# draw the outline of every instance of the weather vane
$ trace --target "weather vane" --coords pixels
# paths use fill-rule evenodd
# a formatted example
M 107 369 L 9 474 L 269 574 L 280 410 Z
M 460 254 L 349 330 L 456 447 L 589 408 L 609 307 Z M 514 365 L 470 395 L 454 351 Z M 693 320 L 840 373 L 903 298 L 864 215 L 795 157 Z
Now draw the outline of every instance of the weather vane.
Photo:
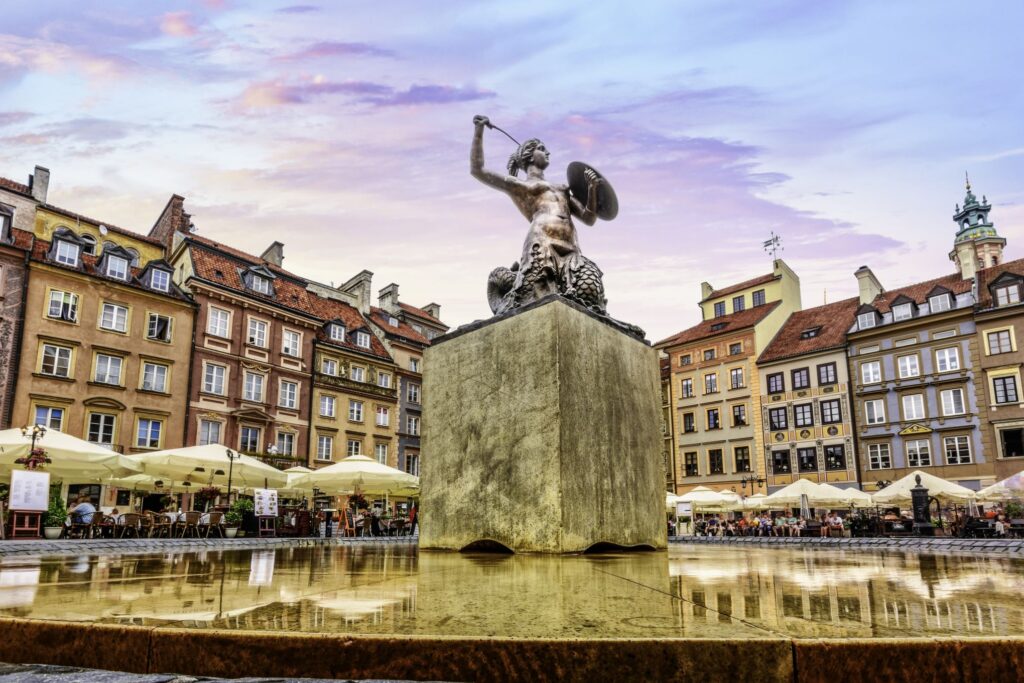
M 771 231 L 769 240 L 764 241 L 763 246 L 765 252 L 771 254 L 773 262 L 777 259 L 777 253 L 784 250 L 781 243 L 781 237 L 775 234 L 774 231 Z

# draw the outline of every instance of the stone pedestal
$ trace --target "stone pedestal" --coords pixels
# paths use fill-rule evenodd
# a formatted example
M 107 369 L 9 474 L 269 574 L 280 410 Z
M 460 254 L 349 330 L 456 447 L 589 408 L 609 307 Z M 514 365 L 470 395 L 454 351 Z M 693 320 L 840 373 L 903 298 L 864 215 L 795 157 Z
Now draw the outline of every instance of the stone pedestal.
M 423 443 L 424 464 L 421 483 L 421 548 L 458 550 L 478 541 L 495 541 L 517 552 L 572 553 L 600 543 L 666 548 L 659 376 L 655 350 L 573 303 L 554 295 L 502 317 L 470 325 L 436 341 L 425 353 Z

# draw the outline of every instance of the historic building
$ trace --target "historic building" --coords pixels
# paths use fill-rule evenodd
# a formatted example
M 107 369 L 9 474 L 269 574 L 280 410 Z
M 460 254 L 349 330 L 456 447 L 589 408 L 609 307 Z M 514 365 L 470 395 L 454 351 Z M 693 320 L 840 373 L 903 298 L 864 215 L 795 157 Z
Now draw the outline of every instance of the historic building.
M 846 334 L 854 319 L 860 300 L 853 298 L 793 313 L 758 359 L 758 367 L 764 452 L 759 455 L 765 459 L 769 494 L 799 478 L 841 486 L 857 486 L 858 475 L 846 356 Z
M 681 493 L 701 484 L 717 489 L 734 488 L 739 493 L 765 493 L 766 473 L 764 459 L 758 456 L 763 450 L 759 380 L 756 360 L 792 312 L 800 309 L 799 277 L 781 260 L 774 260 L 773 272 L 732 286 L 717 290 L 703 282 L 701 308 L 704 322 L 657 343 L 656 348 L 667 354 L 671 363 L 670 400 L 675 412 L 673 428 L 676 489 Z
M 671 399 L 671 363 L 669 357 L 659 358 L 661 385 L 662 420 L 661 427 L 663 438 L 662 458 L 666 474 L 666 490 L 672 492 L 676 491 L 676 471 L 673 437 L 674 412 Z
M 48 177 L 37 170 L 31 190 L 37 204 L 32 229 L 34 237 L 30 260 L 16 398 L 12 425 L 39 423 L 128 454 L 182 445 L 194 310 L 189 298 L 174 282 L 163 244 L 159 239 L 104 223 L 46 203 Z

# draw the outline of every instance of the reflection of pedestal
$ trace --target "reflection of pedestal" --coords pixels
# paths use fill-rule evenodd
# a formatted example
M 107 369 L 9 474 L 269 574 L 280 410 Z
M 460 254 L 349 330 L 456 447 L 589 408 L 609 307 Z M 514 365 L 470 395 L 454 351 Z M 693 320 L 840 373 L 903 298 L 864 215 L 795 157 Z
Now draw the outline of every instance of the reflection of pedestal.
M 272 516 L 259 516 L 259 526 L 258 533 L 259 537 L 272 537 L 276 536 L 276 517 Z
M 42 513 L 38 511 L 28 511 L 10 510 L 11 522 L 11 531 L 10 538 L 39 538 Z
M 655 350 L 560 297 L 550 297 L 513 313 L 465 328 L 437 341 L 425 352 L 423 446 L 430 465 L 423 468 L 420 548 L 460 549 L 476 541 L 496 541 L 518 552 L 580 552 L 599 542 L 665 548 L 664 475 L 661 447 L 658 363 Z

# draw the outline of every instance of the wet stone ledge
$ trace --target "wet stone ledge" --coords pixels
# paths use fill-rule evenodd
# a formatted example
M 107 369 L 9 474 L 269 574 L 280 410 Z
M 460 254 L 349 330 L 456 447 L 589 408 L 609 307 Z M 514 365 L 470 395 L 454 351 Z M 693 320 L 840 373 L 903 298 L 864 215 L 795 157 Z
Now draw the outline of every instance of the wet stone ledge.
M 122 555 L 174 552 L 190 552 L 287 548 L 325 546 L 347 546 L 354 545 L 368 547 L 406 546 L 417 545 L 418 537 L 403 537 L 333 538 L 268 538 L 250 537 L 231 539 L 96 539 L 74 540 L 18 540 L 0 541 L 0 557 L 72 555 L 116 553 Z
M 1024 557 L 1024 539 L 982 539 L 935 537 L 905 537 L 853 538 L 813 537 L 755 537 L 669 536 L 669 542 L 676 544 L 731 546 L 756 545 L 760 547 L 811 548 L 829 550 L 893 550 L 915 552 L 991 553 Z
M 336 681 L 340 679 L 302 678 L 236 678 L 232 679 L 200 677 L 172 674 L 141 674 L 51 665 L 25 664 L 0 664 L 0 683 L 245 683 L 316 683 L 329 680 Z M 342 683 L 405 683 L 404 681 L 376 679 L 342 679 Z

